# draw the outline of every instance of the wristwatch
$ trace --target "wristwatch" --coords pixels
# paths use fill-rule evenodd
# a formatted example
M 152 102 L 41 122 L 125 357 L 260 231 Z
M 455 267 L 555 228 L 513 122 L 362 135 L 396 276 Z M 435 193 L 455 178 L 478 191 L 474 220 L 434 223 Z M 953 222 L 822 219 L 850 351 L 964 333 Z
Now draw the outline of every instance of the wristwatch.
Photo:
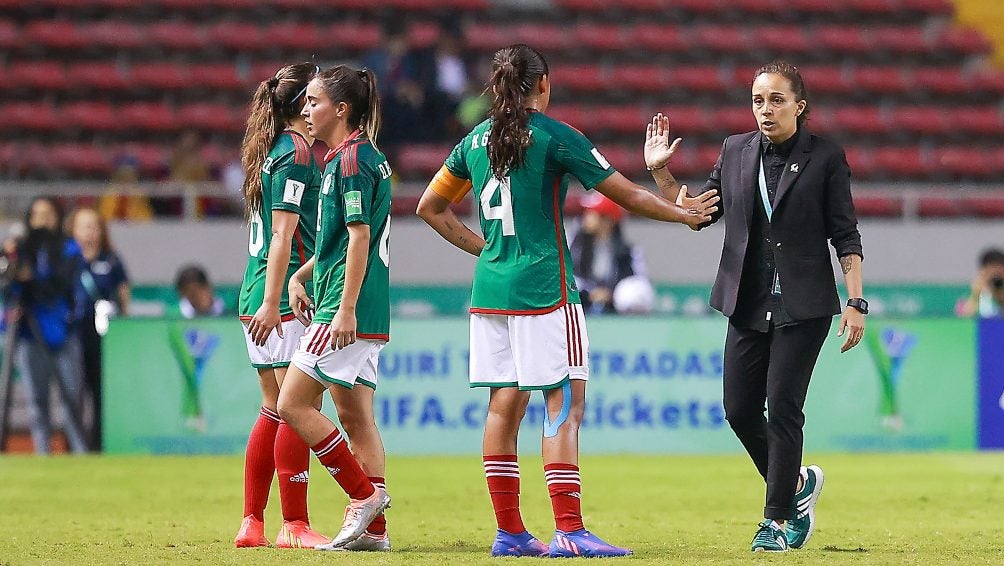
M 863 314 L 868 314 L 869 311 L 868 306 L 868 302 L 863 298 L 852 298 L 847 301 L 847 305 L 856 309 Z

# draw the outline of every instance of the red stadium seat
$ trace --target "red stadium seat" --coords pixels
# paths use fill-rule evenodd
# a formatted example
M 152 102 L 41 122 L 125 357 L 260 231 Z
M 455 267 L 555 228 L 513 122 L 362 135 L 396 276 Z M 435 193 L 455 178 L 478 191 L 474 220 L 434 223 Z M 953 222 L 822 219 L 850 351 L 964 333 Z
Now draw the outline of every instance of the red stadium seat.
M 854 74 L 854 82 L 864 90 L 871 92 L 884 94 L 897 93 L 902 93 L 908 89 L 908 84 L 900 67 L 859 67 Z
M 917 212 L 920 217 L 958 217 L 967 215 L 966 205 L 963 199 L 959 198 L 952 198 L 936 196 L 922 195 L 919 200 Z
M 178 129 L 179 125 L 173 108 L 163 103 L 135 103 L 124 106 L 120 111 L 120 118 L 129 128 L 154 131 L 169 131 Z
M 175 20 L 155 23 L 146 30 L 146 36 L 156 45 L 160 45 L 170 49 L 181 50 L 190 50 L 203 49 L 209 46 L 209 41 L 203 29 L 189 22 Z
M 593 65 L 563 65 L 552 69 L 552 87 L 558 91 L 566 90 L 575 91 L 594 91 L 606 84 L 605 80 L 606 74 L 600 67 Z
M 144 176 L 155 176 L 163 173 L 167 166 L 168 160 L 170 153 L 166 147 L 156 144 L 147 144 L 126 144 L 118 149 L 116 154 L 121 155 L 130 155 L 136 159 L 139 165 L 139 169 Z
M 66 73 L 62 64 L 51 61 L 38 61 L 30 63 L 12 63 L 7 72 L 7 80 L 10 88 L 23 88 L 53 90 L 62 90 L 68 85 Z
M 506 45 L 511 35 L 507 29 L 492 24 L 476 23 L 471 23 L 466 26 L 464 30 L 464 41 L 469 48 L 476 49 L 491 50 Z
M 168 63 L 137 63 L 132 67 L 130 76 L 133 85 L 142 88 L 162 89 L 166 90 L 187 88 L 191 86 L 191 76 L 187 65 Z
M 962 94 L 968 92 L 971 87 L 970 81 L 964 76 L 961 70 L 954 68 L 945 68 L 933 67 L 925 68 L 921 67 L 914 70 L 913 77 L 914 87 L 920 90 L 942 94 Z
M 934 44 L 939 46 L 941 49 L 967 55 L 973 55 L 986 54 L 992 52 L 992 45 L 980 31 L 971 27 L 955 26 L 944 29 L 936 40 Z
M 611 71 L 611 80 L 619 87 L 630 91 L 649 92 L 660 92 L 670 86 L 665 68 L 660 65 L 623 65 L 614 67 Z
M 17 26 L 10 20 L 0 20 L 0 48 L 5 49 L 10 49 L 20 45 L 20 32 Z
M 668 76 L 664 77 L 668 87 L 679 90 L 717 93 L 725 91 L 729 86 L 722 78 L 719 68 L 714 65 L 701 66 L 697 65 L 690 65 L 668 69 Z
M 127 78 L 115 62 L 87 62 L 85 63 L 77 63 L 69 67 L 67 78 L 72 88 L 79 88 L 113 91 L 126 88 L 129 84 Z
M 310 52 L 315 51 L 319 46 L 323 46 L 327 38 L 323 37 L 320 29 L 308 21 L 301 22 L 295 21 L 288 21 L 275 23 L 265 28 L 263 34 L 269 44 L 286 49 Z
M 671 138 L 682 137 L 686 146 L 687 138 L 696 134 L 705 134 L 720 131 L 719 125 L 713 122 L 709 114 L 702 107 L 694 105 L 676 105 L 664 107 L 660 106 L 652 109 L 656 112 L 661 112 L 670 118 L 670 132 Z M 645 124 L 651 119 L 651 115 L 645 115 Z
M 856 193 L 853 197 L 855 213 L 858 217 L 897 217 L 902 216 L 904 209 L 903 201 L 900 197 L 881 195 L 875 195 Z
M 816 92 L 826 94 L 841 94 L 850 92 L 855 86 L 845 70 L 838 66 L 813 66 L 800 66 L 799 68 L 807 85 L 811 89 L 810 92 Z M 747 79 L 747 84 L 751 84 L 752 76 Z
M 954 127 L 960 130 L 967 135 L 977 134 L 986 135 L 994 135 L 1004 139 L 1004 117 L 997 106 L 985 106 L 983 107 L 965 107 L 954 109 L 946 114 L 950 114 Z
M 954 179 L 963 178 L 975 178 L 984 179 L 988 178 L 993 174 L 988 155 L 979 148 L 967 147 L 943 147 L 933 150 L 933 159 L 938 176 Z
M 74 22 L 65 20 L 38 20 L 28 23 L 23 29 L 23 40 L 30 44 L 36 44 L 48 48 L 64 50 L 81 48 L 89 45 L 89 39 L 86 35 L 82 34 Z
M 489 47 L 493 51 L 514 41 L 521 42 L 533 45 L 537 48 L 546 51 L 562 51 L 576 46 L 573 36 L 563 28 L 555 24 L 545 24 L 533 23 L 531 24 L 522 24 L 509 28 L 509 39 Z
M 924 13 L 930 15 L 951 15 L 954 9 L 953 3 L 949 0 L 900 0 L 900 9 Z
M 971 213 L 978 217 L 997 218 L 1004 218 L 1004 198 L 1000 197 L 988 196 L 984 197 L 980 196 L 974 196 L 968 198 L 966 203 Z
M 51 131 L 59 129 L 62 125 L 58 110 L 55 106 L 49 103 L 31 102 L 13 102 L 0 106 L 0 115 L 3 119 L 0 123 L 0 127 L 8 130 Z
M 137 49 L 146 43 L 147 39 L 134 23 L 117 20 L 105 20 L 91 23 L 82 27 L 81 32 L 88 40 L 89 45 L 119 49 Z
M 598 126 L 592 119 L 591 109 L 582 107 L 577 105 L 554 105 L 547 108 L 547 116 L 575 127 L 588 134 L 600 130 Z
M 85 101 L 65 104 L 62 109 L 63 122 L 66 127 L 98 131 L 119 131 L 125 129 L 125 125 L 118 114 L 108 102 Z
M 849 105 L 839 107 L 834 111 L 833 120 L 834 128 L 839 131 L 859 134 L 874 135 L 889 132 L 889 127 L 884 116 L 879 108 L 870 106 L 859 106 Z
M 628 34 L 637 45 L 645 50 L 661 53 L 686 51 L 690 46 L 683 36 L 679 27 L 669 24 L 640 24 L 628 30 Z
M 899 0 L 843 0 L 841 3 L 845 9 L 851 10 L 862 14 L 866 17 L 876 15 L 895 14 L 899 7 Z
M 722 144 L 710 144 L 698 147 L 693 160 L 694 167 L 693 168 L 694 172 L 700 177 L 702 181 L 707 179 L 710 175 L 721 153 Z
M 423 176 L 430 177 L 440 169 L 452 147 L 435 144 L 411 144 L 403 147 L 398 154 L 396 167 L 403 173 L 411 173 L 417 176 Z
M 723 25 L 704 25 L 693 28 L 693 35 L 696 47 L 709 49 L 715 52 L 723 53 L 746 52 L 750 46 L 745 29 L 739 26 Z
M 748 16 L 756 18 L 766 16 L 774 16 L 780 13 L 787 9 L 787 4 L 785 0 L 731 0 L 730 3 L 732 8 L 742 16 Z
M 261 82 L 269 79 L 275 76 L 276 72 L 288 63 L 285 61 L 276 61 L 274 62 L 260 62 L 252 64 L 248 79 L 248 83 L 252 85 L 257 85 Z
M 803 26 L 795 25 L 765 25 L 751 28 L 751 44 L 759 46 L 778 53 L 785 53 L 800 54 L 810 52 L 815 46 L 815 39 L 810 40 L 808 33 Z
M 756 120 L 752 113 L 751 108 L 743 107 L 739 107 L 730 105 L 720 107 L 713 111 L 711 121 L 716 127 L 731 133 L 740 133 L 754 130 L 758 127 Z
M 616 51 L 625 50 L 633 45 L 634 39 L 623 33 L 623 26 L 616 24 L 603 24 L 581 23 L 572 28 L 572 36 L 575 44 L 599 51 Z
M 366 50 L 374 48 L 380 43 L 382 35 L 379 27 L 375 24 L 357 23 L 340 23 L 324 27 L 321 31 L 327 43 L 335 46 L 358 50 Z
M 922 29 L 917 26 L 884 26 L 871 29 L 872 42 L 873 48 L 884 51 L 897 54 L 921 54 L 927 52 L 930 47 Z
M 229 104 L 196 103 L 179 108 L 176 117 L 179 126 L 184 129 L 210 130 L 224 132 L 239 132 L 244 131 L 246 124 L 244 115 L 238 116 Z
M 437 43 L 441 34 L 441 29 L 439 25 L 433 22 L 414 22 L 408 26 L 407 34 L 409 45 L 415 48 L 429 48 Z
M 857 55 L 868 52 L 871 48 L 870 42 L 861 28 L 857 26 L 828 25 L 817 29 L 812 33 L 814 43 L 832 53 Z
M 947 133 L 953 127 L 944 109 L 930 106 L 904 106 L 896 108 L 892 113 L 891 120 L 891 127 L 897 130 L 924 135 L 931 135 Z
M 207 87 L 211 89 L 232 90 L 242 89 L 247 86 L 247 82 L 242 79 L 233 63 L 210 63 L 208 64 L 193 64 L 189 69 L 189 79 L 192 85 Z
M 82 143 L 61 143 L 52 145 L 49 155 L 49 165 L 57 169 L 67 170 L 79 174 L 89 175 L 106 174 L 110 171 L 112 165 L 110 156 L 104 149 L 94 144 Z
M 855 146 L 848 146 L 845 150 L 847 161 L 851 169 L 852 175 L 856 179 L 867 178 L 872 178 L 876 172 L 876 167 L 872 149 Z
M 206 32 L 211 45 L 218 45 L 238 51 L 255 51 L 269 47 L 271 43 L 270 39 L 264 33 L 263 29 L 257 25 L 249 22 L 223 21 L 207 27 Z
M 584 124 L 591 123 L 601 129 L 608 131 L 627 134 L 634 134 L 640 137 L 651 117 L 647 112 L 643 112 L 639 106 L 631 104 L 629 105 L 599 105 L 584 109 L 587 117 L 580 122 L 572 122 L 573 126 L 579 123 Z
M 922 158 L 921 150 L 913 145 L 909 147 L 879 147 L 874 150 L 874 158 L 877 169 L 890 179 L 913 179 L 927 177 L 935 170 L 931 162 Z

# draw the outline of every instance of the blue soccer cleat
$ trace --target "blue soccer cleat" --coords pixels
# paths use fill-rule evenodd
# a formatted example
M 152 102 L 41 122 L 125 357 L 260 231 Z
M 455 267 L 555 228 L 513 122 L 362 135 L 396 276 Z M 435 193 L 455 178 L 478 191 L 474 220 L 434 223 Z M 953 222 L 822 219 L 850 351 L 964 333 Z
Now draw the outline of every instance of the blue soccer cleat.
M 613 546 L 600 539 L 585 529 L 571 532 L 556 531 L 549 548 L 549 553 L 552 558 L 598 557 L 616 557 L 629 555 L 633 553 L 630 549 Z
M 518 534 L 511 534 L 506 531 L 499 529 L 491 550 L 491 554 L 496 557 L 505 556 L 512 556 L 519 557 L 523 556 L 538 557 L 548 555 L 548 547 L 543 543 L 526 531 Z

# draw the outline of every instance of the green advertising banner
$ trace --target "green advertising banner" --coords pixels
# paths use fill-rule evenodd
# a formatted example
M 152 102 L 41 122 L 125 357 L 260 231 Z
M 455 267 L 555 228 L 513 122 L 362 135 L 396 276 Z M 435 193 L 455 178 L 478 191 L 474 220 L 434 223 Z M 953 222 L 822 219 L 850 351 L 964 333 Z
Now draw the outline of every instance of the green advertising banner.
M 806 409 L 806 447 L 807 451 L 966 449 L 974 448 L 975 396 L 974 326 L 971 321 L 936 319 L 902 321 L 869 319 L 867 341 L 847 354 L 839 354 L 840 339 L 832 336 L 824 346 L 810 389 Z M 260 402 L 256 374 L 248 365 L 241 324 L 235 320 L 116 320 L 105 340 L 105 447 L 111 453 L 229 453 L 242 451 Z M 584 452 L 713 453 L 742 451 L 725 421 L 721 401 L 722 346 L 726 327 L 723 319 L 697 319 L 593 317 L 588 323 L 592 372 L 582 442 Z M 389 454 L 478 453 L 488 391 L 467 388 L 467 319 L 451 317 L 395 321 L 392 341 L 381 355 L 376 414 Z M 540 393 L 533 394 L 519 444 L 522 452 L 537 452 L 544 407 Z M 328 399 L 324 412 L 334 414 Z

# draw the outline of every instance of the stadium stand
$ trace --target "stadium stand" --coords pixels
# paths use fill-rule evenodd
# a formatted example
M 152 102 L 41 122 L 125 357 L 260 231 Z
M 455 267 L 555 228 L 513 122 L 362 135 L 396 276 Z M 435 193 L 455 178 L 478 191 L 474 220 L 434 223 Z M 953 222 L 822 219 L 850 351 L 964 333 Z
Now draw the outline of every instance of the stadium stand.
M 724 135 L 751 129 L 745 93 L 756 65 L 782 55 L 802 67 L 814 103 L 809 128 L 844 142 L 857 180 L 984 183 L 1000 178 L 1004 151 L 1004 74 L 988 65 L 993 46 L 980 32 L 952 21 L 954 7 L 948 0 L 651 0 L 551 0 L 549 9 L 517 10 L 484 0 L 261 0 L 40 0 L 30 3 L 0 0 L 0 48 L 10 55 L 0 58 L 0 108 L 6 148 L 37 147 L 55 135 L 61 143 L 2 171 L 8 178 L 47 179 L 59 174 L 76 179 L 107 179 L 116 156 L 133 151 L 147 176 L 163 169 L 175 132 L 200 130 L 218 170 L 240 141 L 247 98 L 256 83 L 270 75 L 281 62 L 315 60 L 322 64 L 358 60 L 381 43 L 386 20 L 407 21 L 407 39 L 414 48 L 431 48 L 443 32 L 459 33 L 472 80 L 481 82 L 486 58 L 501 45 L 521 40 L 541 48 L 552 62 L 554 91 L 551 113 L 589 134 L 614 165 L 632 175 L 644 172 L 638 143 L 647 119 L 657 110 L 670 113 L 674 130 L 687 139 L 674 167 L 684 178 L 699 179 L 711 169 Z M 399 177 L 420 181 L 438 168 L 457 135 L 443 128 L 438 138 L 399 146 L 386 139 Z M 882 217 L 902 208 L 898 200 L 879 198 L 862 208 Z M 965 208 L 966 212 L 985 216 L 1001 209 L 1000 202 Z M 939 209 L 932 200 L 920 212 Z

